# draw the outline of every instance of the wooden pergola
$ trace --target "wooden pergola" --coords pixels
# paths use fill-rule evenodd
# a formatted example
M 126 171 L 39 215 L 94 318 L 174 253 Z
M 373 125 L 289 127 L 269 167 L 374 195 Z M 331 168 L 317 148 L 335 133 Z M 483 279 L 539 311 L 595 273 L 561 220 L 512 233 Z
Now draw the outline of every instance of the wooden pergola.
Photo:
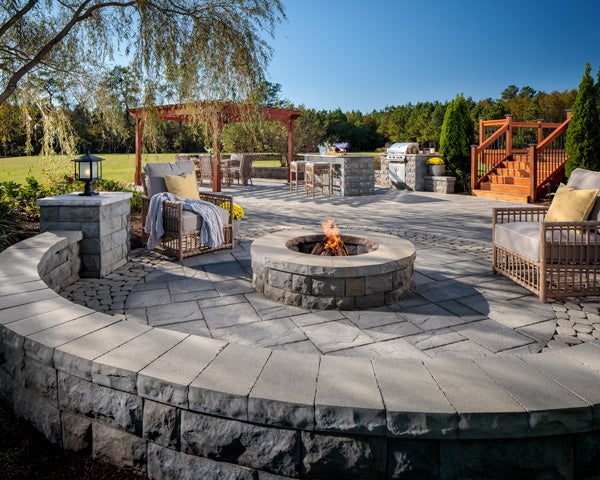
M 243 122 L 252 117 L 253 107 L 243 104 L 235 104 L 228 102 L 211 101 L 192 104 L 175 104 L 141 108 L 130 108 L 129 112 L 136 122 L 136 153 L 135 184 L 141 186 L 142 141 L 144 124 L 150 114 L 161 120 L 184 122 L 192 121 L 200 116 L 198 112 L 203 111 L 204 118 L 208 119 L 213 131 L 213 153 L 214 173 L 212 183 L 212 191 L 217 192 L 221 191 L 221 174 L 219 166 L 221 155 L 221 147 L 220 136 L 225 124 L 232 122 Z M 260 116 L 266 120 L 283 122 L 287 130 L 287 152 L 288 166 L 287 179 L 290 180 L 290 163 L 293 159 L 293 144 L 294 138 L 293 123 L 300 116 L 300 112 L 296 110 L 285 109 L 270 107 L 258 107 Z

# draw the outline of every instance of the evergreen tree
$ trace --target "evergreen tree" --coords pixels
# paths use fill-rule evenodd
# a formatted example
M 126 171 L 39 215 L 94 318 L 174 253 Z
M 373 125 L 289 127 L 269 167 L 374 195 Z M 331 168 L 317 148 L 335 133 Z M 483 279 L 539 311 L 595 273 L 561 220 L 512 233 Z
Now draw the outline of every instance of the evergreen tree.
M 457 183 L 460 188 L 466 189 L 469 184 L 470 168 L 471 146 L 474 142 L 475 138 L 475 130 L 473 122 L 470 116 L 468 105 L 463 95 L 459 94 L 446 110 L 440 136 L 440 153 L 444 158 L 446 174 L 457 177 Z
M 587 62 L 585 72 L 582 78 L 572 109 L 572 117 L 567 131 L 565 148 L 569 158 L 565 165 L 565 172 L 568 177 L 574 169 L 578 167 L 596 171 L 600 171 L 600 134 L 598 98 L 597 88 L 594 84 L 594 80 L 590 74 L 591 66 Z

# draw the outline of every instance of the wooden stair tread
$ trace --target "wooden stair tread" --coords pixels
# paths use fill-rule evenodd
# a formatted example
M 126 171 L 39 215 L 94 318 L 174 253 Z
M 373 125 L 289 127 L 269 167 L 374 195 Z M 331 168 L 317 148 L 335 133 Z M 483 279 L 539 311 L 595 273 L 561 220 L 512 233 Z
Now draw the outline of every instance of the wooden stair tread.
M 511 162 L 504 162 L 497 168 L 502 169 L 517 171 L 530 172 L 530 168 L 528 164 L 519 163 Z
M 490 183 L 493 183 L 507 185 L 522 185 L 529 186 L 530 182 L 530 178 L 526 177 L 497 175 L 491 175 L 488 177 Z
M 510 194 L 492 191 L 480 190 L 473 190 L 472 195 L 477 197 L 514 202 L 519 203 L 529 203 L 529 195 L 519 194 Z
M 529 170 L 498 167 L 495 172 L 496 174 L 501 176 L 516 177 L 529 178 L 530 174 Z
M 529 195 L 530 189 L 529 185 L 508 184 L 488 182 L 482 182 L 480 185 L 480 190 L 498 192 L 512 194 L 522 194 Z

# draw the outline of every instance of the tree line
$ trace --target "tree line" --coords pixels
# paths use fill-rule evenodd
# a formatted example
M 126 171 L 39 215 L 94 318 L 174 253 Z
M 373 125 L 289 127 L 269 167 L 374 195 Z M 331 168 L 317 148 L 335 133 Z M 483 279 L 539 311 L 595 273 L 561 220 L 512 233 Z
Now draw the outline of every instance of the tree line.
M 375 151 L 395 142 L 404 141 L 419 142 L 426 146 L 439 146 L 443 120 L 450 102 L 428 101 L 388 107 L 366 113 L 360 111 L 318 110 L 302 105 L 297 106 L 287 100 L 280 98 L 281 85 L 264 83 L 262 105 L 298 109 L 302 114 L 294 124 L 295 152 L 316 151 L 317 145 L 322 143 L 349 142 L 351 151 Z M 44 87 L 51 99 L 49 104 L 62 111 L 65 125 L 70 125 L 79 152 L 112 153 L 134 152 L 135 148 L 135 123 L 126 109 L 142 103 L 140 88 L 133 72 L 124 67 L 116 66 L 101 79 L 96 109 L 91 110 L 82 104 L 71 105 L 54 89 L 51 81 Z M 510 113 L 515 121 L 532 121 L 563 122 L 575 99 L 578 90 L 545 92 L 535 90 L 529 86 L 519 87 L 511 84 L 501 92 L 498 99 L 488 98 L 476 101 L 469 97 L 465 98 L 466 108 L 477 132 L 478 118 L 499 119 Z M 33 105 L 29 109 L 9 100 L 0 105 L 0 155 L 15 156 L 40 153 L 47 128 L 59 129 L 63 126 L 57 119 L 49 125 L 43 111 Z M 222 141 L 225 151 L 271 152 L 284 154 L 287 150 L 287 134 L 284 126 L 278 122 L 265 122 L 256 120 L 246 123 L 231 123 L 224 129 Z M 156 123 L 148 150 L 182 152 L 198 152 L 207 150 L 212 146 L 207 132 L 196 124 L 164 121 Z M 22 122 L 24 112 L 31 117 L 29 122 Z

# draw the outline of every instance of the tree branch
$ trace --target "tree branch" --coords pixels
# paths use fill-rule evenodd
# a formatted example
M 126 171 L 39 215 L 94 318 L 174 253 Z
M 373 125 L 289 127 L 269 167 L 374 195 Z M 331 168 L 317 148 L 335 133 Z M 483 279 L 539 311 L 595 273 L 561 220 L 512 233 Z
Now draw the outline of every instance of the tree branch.
M 15 92 L 18 84 L 21 79 L 44 59 L 49 52 L 67 36 L 74 26 L 88 18 L 95 12 L 102 9 L 112 7 L 117 7 L 124 8 L 135 5 L 136 1 L 132 0 L 127 2 L 112 1 L 93 5 L 86 10 L 87 7 L 91 0 L 85 0 L 79 7 L 69 21 L 59 33 L 58 33 L 44 45 L 32 59 L 20 68 L 10 77 L 4 90 L 0 94 L 0 106 Z
M 0 37 L 1 37 L 18 21 L 25 16 L 26 13 L 30 10 L 37 4 L 38 0 L 30 0 L 22 9 L 18 11 L 10 18 L 9 18 L 7 22 L 0 27 Z

